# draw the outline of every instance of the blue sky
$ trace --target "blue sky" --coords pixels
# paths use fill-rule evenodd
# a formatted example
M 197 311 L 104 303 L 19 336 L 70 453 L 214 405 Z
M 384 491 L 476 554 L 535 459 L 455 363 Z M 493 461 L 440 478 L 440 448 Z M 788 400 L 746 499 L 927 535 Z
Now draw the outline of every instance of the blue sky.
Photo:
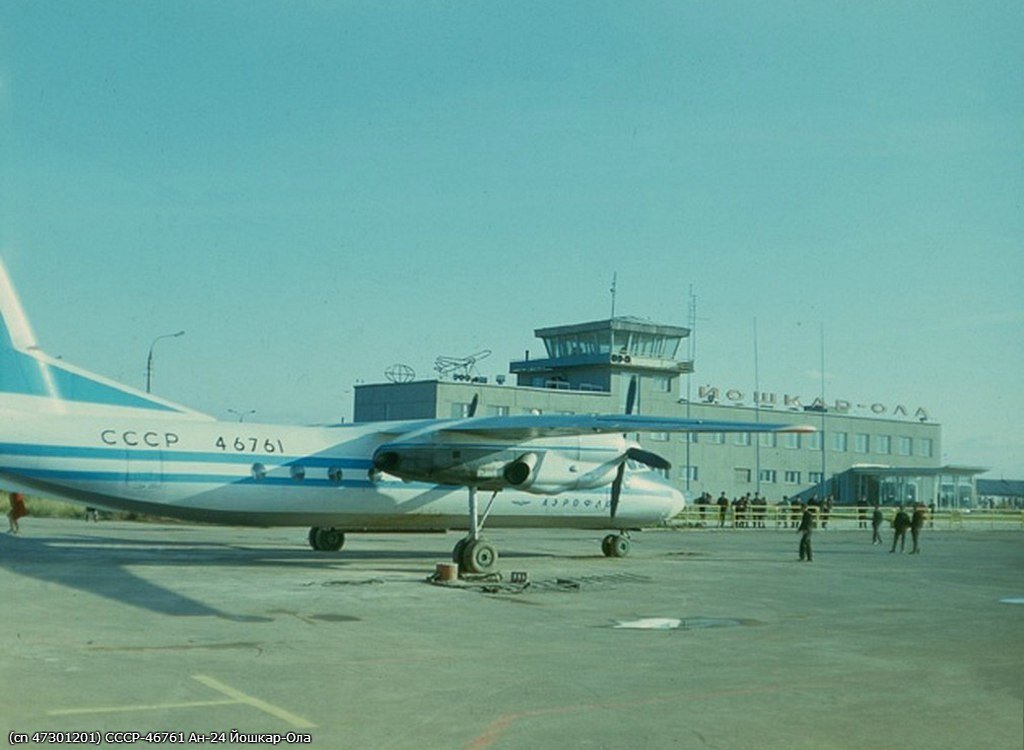
M 492 376 L 538 345 L 533 328 L 608 317 L 612 274 L 618 273 L 617 313 L 685 325 L 690 287 L 698 297 L 697 383 L 753 389 L 753 320 L 757 319 L 761 389 L 816 394 L 820 387 L 820 331 L 824 328 L 827 398 L 925 408 L 943 427 L 945 461 L 993 467 L 994 476 L 1024 477 L 1024 252 L 1024 7 L 1019 3 L 359 2 L 59 2 L 11 0 L 0 7 L 0 248 L 44 348 L 80 365 L 141 387 L 149 344 L 156 335 L 186 329 L 186 336 L 158 345 L 153 391 L 220 417 L 252 409 L 265 421 L 328 422 L 351 416 L 353 383 L 380 381 L 387 366 L 399 361 L 432 378 L 434 357 L 494 350 L 480 370 Z

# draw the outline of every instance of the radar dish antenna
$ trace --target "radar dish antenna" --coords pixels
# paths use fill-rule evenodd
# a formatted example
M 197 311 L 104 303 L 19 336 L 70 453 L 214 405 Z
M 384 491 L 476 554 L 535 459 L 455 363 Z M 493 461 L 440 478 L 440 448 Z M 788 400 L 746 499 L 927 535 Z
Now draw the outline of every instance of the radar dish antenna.
M 415 373 L 412 367 L 405 364 L 397 363 L 388 367 L 384 373 L 386 379 L 392 383 L 407 383 L 415 380 Z
M 465 357 L 452 357 L 440 355 L 435 359 L 434 368 L 441 377 L 449 376 L 453 379 L 469 381 L 473 379 L 476 363 L 493 353 L 488 348 Z

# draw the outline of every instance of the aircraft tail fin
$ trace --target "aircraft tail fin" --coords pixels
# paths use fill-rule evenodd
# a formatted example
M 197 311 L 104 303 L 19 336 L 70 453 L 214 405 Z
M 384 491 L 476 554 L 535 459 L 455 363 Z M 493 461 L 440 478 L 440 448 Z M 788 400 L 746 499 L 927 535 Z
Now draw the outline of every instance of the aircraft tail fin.
M 171 416 L 211 418 L 196 411 L 92 373 L 49 356 L 40 349 L 33 331 L 4 265 L 0 259 L 0 406 L 11 409 L 76 411 L 82 413 L 108 413 L 112 409 L 126 409 Z

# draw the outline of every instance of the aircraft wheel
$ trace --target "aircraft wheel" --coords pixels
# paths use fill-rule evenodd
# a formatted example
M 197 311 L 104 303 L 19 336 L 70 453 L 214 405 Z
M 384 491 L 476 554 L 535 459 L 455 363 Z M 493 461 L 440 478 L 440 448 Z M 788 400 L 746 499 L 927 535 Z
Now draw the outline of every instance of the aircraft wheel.
M 345 540 L 345 536 L 343 532 L 333 527 L 321 528 L 318 537 L 319 545 L 319 549 L 323 551 L 338 551 L 343 547 Z
M 601 546 L 604 556 L 609 557 L 614 556 L 613 545 L 616 539 L 616 534 L 608 534 L 602 539 Z
M 470 541 L 468 537 L 463 537 L 454 546 L 452 554 L 452 561 L 462 567 L 464 563 L 463 559 L 463 555 L 466 545 Z
M 470 573 L 483 574 L 493 572 L 496 567 L 498 556 L 494 547 L 486 541 L 478 539 L 479 540 L 468 540 L 462 551 L 462 558 L 460 562 L 460 568 Z
M 630 550 L 630 542 L 628 538 L 623 535 L 613 535 L 611 545 L 610 543 L 611 555 L 613 557 L 624 557 L 628 555 Z
M 337 551 L 341 549 L 344 543 L 345 539 L 344 533 L 333 527 L 311 527 L 309 534 L 309 542 L 311 547 L 317 551 Z

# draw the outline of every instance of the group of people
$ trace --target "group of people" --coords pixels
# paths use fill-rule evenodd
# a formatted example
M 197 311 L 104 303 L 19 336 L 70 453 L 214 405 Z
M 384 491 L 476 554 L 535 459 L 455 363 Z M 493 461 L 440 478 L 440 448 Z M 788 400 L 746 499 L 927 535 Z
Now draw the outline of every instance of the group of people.
M 767 499 L 761 496 L 759 492 L 749 493 L 730 500 L 723 492 L 716 501 L 710 493 L 704 492 L 695 501 L 702 523 L 709 509 L 717 508 L 719 526 L 723 528 L 731 508 L 734 528 L 765 528 L 768 514 L 768 504 Z
M 894 533 L 890 553 L 895 553 L 898 543 L 901 553 L 905 551 L 906 533 L 910 529 L 912 540 L 912 548 L 909 554 L 920 554 L 919 538 L 921 530 L 925 524 L 927 513 L 925 504 L 915 503 L 910 514 L 901 504 L 891 522 Z M 798 553 L 800 561 L 812 561 L 811 535 L 815 524 L 815 515 L 813 511 L 814 496 L 809 503 L 801 505 L 801 513 L 797 528 L 800 538 Z M 881 529 L 884 519 L 884 515 L 879 505 L 875 502 L 871 517 L 872 545 L 882 544 Z

